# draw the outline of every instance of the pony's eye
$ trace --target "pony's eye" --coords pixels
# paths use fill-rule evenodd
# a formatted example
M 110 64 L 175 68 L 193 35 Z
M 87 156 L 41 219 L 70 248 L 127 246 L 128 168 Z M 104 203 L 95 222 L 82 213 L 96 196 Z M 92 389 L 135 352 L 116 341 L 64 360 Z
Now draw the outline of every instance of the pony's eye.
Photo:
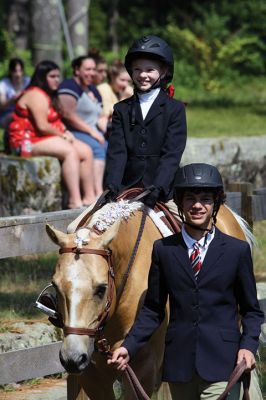
M 96 296 L 100 298 L 101 299 L 103 298 L 106 291 L 107 285 L 103 284 L 101 285 L 99 285 L 96 289 L 94 293 L 94 296 Z

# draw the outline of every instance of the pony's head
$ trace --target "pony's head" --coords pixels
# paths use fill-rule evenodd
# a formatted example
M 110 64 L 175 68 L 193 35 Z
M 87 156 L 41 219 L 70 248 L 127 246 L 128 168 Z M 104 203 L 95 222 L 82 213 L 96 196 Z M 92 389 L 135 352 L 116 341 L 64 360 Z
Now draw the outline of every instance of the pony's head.
M 108 204 L 92 216 L 87 225 L 70 234 L 66 234 L 48 225 L 46 227 L 47 232 L 52 241 L 60 247 L 59 252 L 60 254 L 53 279 L 53 284 L 56 288 L 58 305 L 58 312 L 62 320 L 65 338 L 60 353 L 61 363 L 68 372 L 77 373 L 82 372 L 89 364 L 94 350 L 95 338 L 100 331 L 111 314 L 115 303 L 115 297 L 114 280 L 111 253 L 109 246 L 117 234 L 122 219 L 129 218 L 134 209 L 123 202 Z M 137 206 L 135 210 L 141 207 Z

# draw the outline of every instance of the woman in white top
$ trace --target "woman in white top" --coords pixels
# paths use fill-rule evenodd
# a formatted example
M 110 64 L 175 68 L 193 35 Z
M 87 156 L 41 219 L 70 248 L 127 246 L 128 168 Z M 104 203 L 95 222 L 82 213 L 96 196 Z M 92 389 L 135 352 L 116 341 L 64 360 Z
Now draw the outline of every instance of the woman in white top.
M 15 108 L 15 103 L 17 99 L 28 84 L 29 84 L 30 78 L 24 75 L 24 65 L 23 61 L 19 58 L 12 58 L 9 63 L 8 72 L 8 76 L 3 78 L 0 82 L 0 127 L 7 128 L 9 123 L 11 120 L 11 115 Z

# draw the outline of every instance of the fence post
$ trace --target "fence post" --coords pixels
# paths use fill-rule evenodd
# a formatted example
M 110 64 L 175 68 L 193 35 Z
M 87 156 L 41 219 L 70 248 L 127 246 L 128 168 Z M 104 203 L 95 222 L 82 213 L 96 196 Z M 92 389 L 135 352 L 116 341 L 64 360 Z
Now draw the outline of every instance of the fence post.
M 253 225 L 252 204 L 252 197 L 253 187 L 251 183 L 245 182 L 232 182 L 227 185 L 228 191 L 237 192 L 241 192 L 241 216 L 246 220 L 249 225 L 251 229 L 253 229 Z

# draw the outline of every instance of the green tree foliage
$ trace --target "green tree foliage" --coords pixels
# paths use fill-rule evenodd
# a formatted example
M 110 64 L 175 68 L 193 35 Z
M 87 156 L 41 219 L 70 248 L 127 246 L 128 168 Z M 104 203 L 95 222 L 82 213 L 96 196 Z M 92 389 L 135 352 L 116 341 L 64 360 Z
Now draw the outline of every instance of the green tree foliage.
M 224 81 L 235 79 L 244 75 L 263 75 L 266 71 L 266 2 L 262 0 L 222 0 L 215 2 L 211 0 L 198 1 L 194 0 L 188 2 L 167 0 L 159 0 L 155 3 L 151 0 L 130 0 L 124 1 L 120 0 L 118 4 L 119 20 L 117 27 L 122 56 L 133 39 L 145 34 L 152 33 L 160 35 L 169 41 L 174 51 L 176 63 L 176 71 L 175 75 L 180 83 L 193 87 L 200 79 L 207 90 L 215 90 Z M 108 24 L 108 19 L 104 19 L 108 5 L 108 0 L 100 0 L 92 2 L 91 17 L 91 44 L 104 50 L 108 50 L 108 43 L 97 38 L 107 38 Z
M 175 71 L 175 77 L 183 85 L 193 87 L 199 83 L 209 90 L 216 90 L 222 83 L 242 76 L 265 75 L 266 69 L 266 0 L 221 0 L 217 1 L 209 0 L 191 0 L 187 2 L 180 0 L 156 0 L 125 0 L 91 0 L 89 14 L 89 46 L 99 48 L 108 60 L 118 57 L 123 58 L 128 47 L 133 39 L 145 34 L 154 33 L 168 40 L 173 48 L 176 62 Z M 2 28 L 0 32 L 0 49 L 2 58 L 9 58 L 16 49 L 12 48 L 12 41 L 8 36 L 6 27 L 7 23 L 7 14 L 12 0 L 0 2 L 0 21 Z M 119 55 L 111 52 L 112 47 L 110 41 L 110 15 L 111 7 L 115 3 L 119 17 L 116 27 L 119 49 Z

